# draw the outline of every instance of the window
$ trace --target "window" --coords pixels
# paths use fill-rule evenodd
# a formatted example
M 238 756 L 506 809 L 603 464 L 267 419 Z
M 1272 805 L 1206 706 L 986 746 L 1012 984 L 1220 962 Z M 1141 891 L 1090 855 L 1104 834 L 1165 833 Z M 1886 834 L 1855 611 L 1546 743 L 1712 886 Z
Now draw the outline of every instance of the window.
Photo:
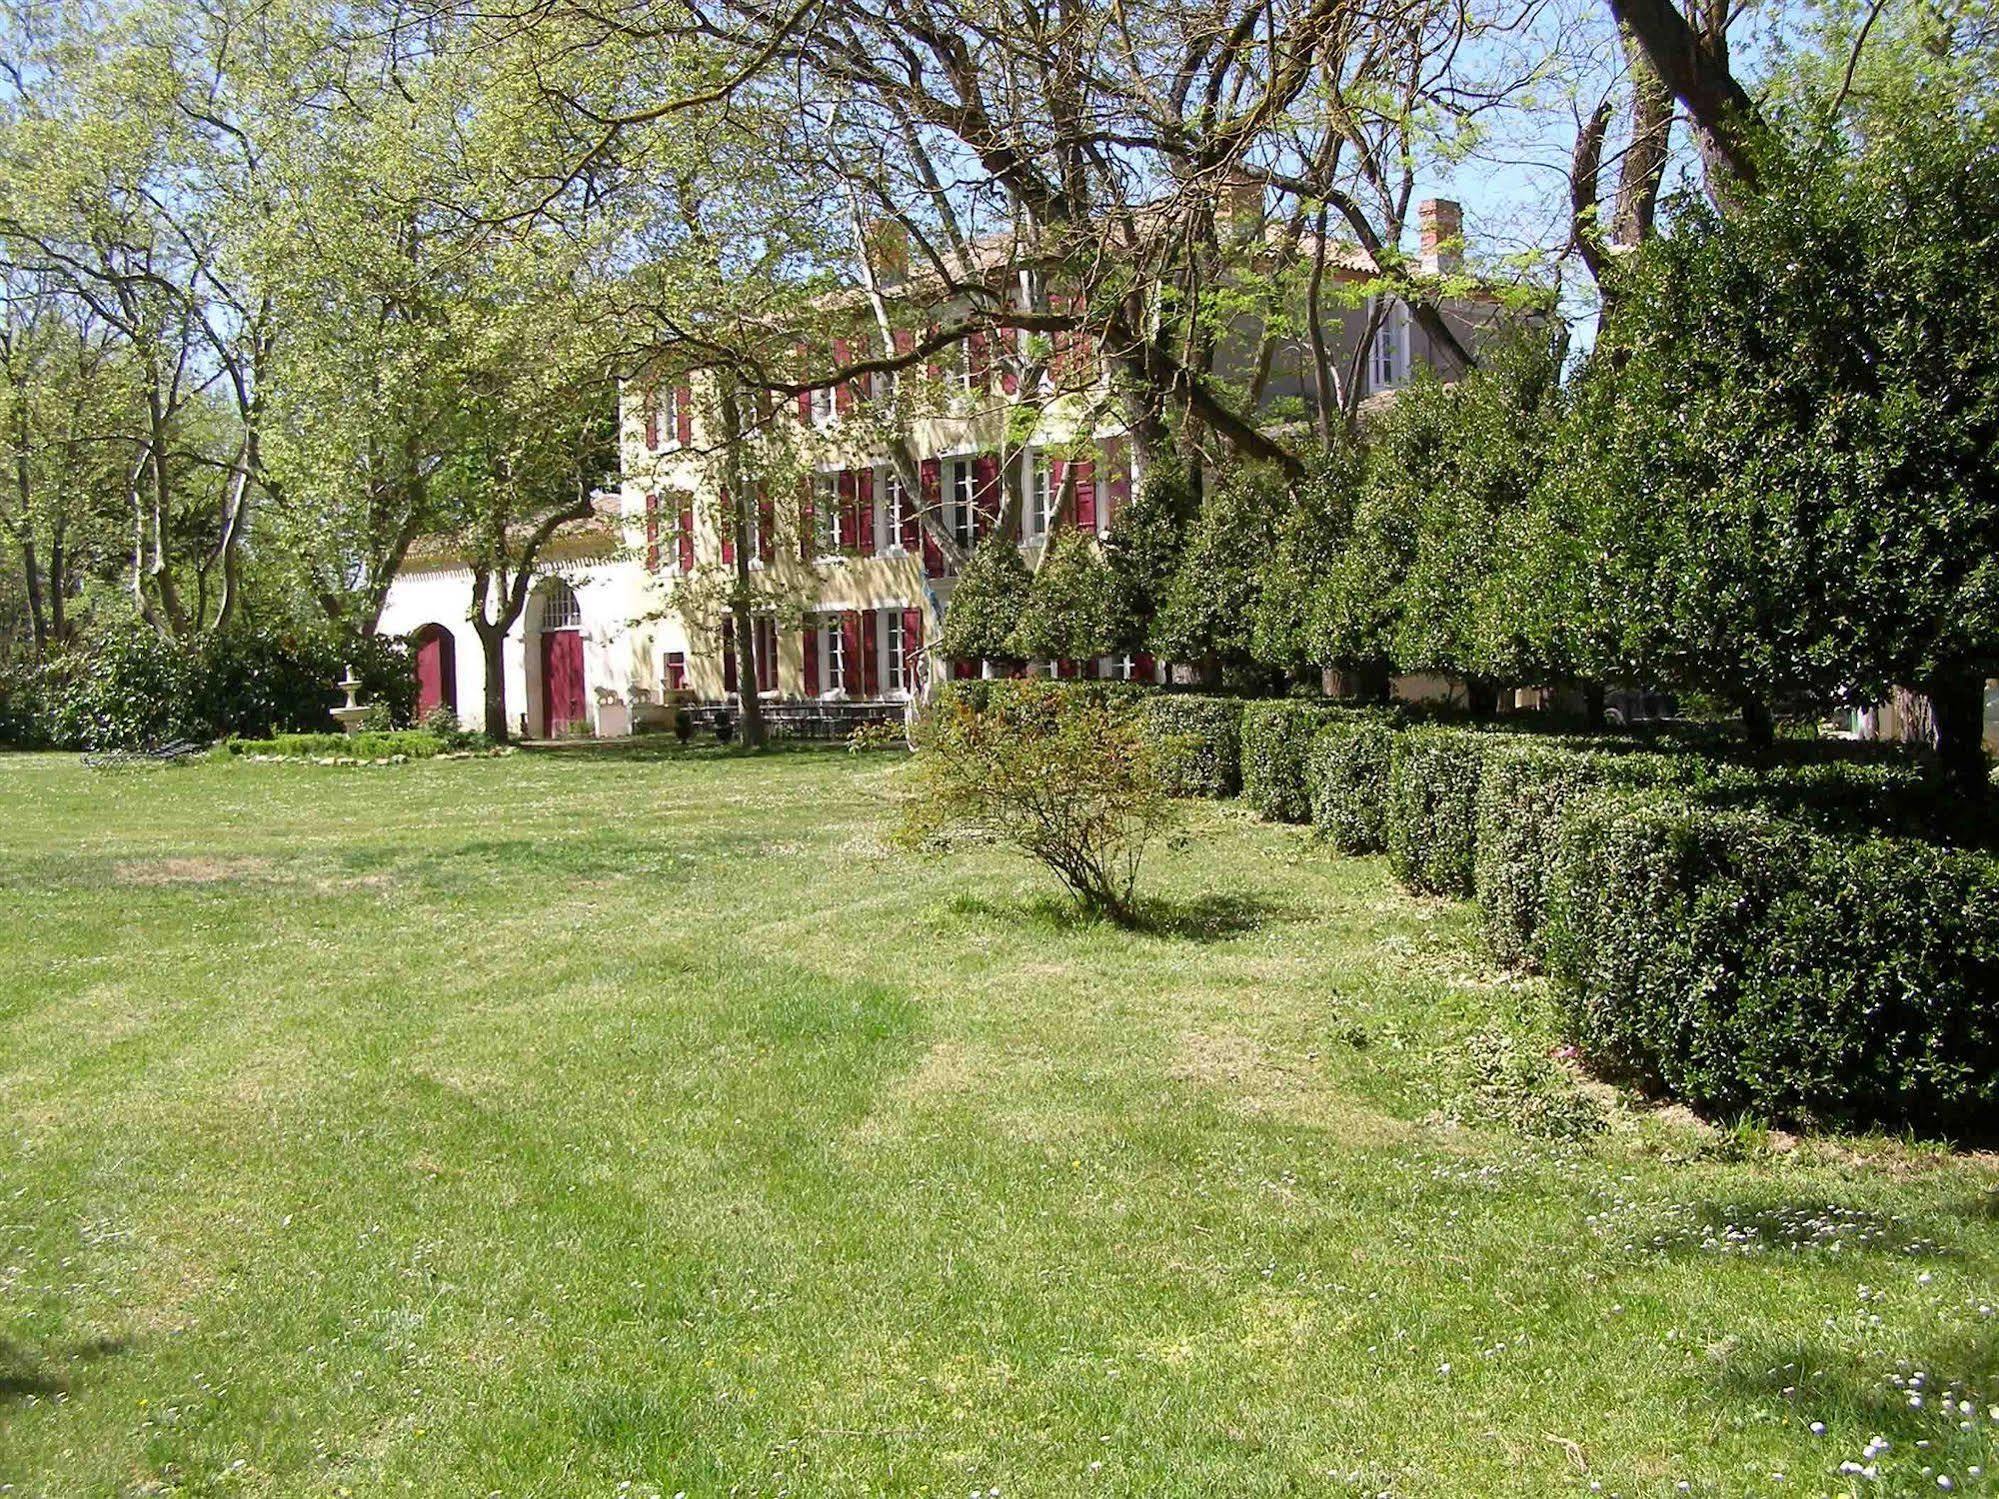
M 811 418 L 815 425 L 823 426 L 828 425 L 833 421 L 836 411 L 836 391 L 833 386 L 813 388 L 810 394 L 810 404 Z
M 905 496 L 899 473 L 892 464 L 882 470 L 878 490 L 882 497 L 884 550 L 900 548 L 907 518 Z
M 813 525 L 815 553 L 819 556 L 832 556 L 839 552 L 838 526 L 840 499 L 837 474 L 819 473 L 813 476 Z
M 543 602 L 540 628 L 545 631 L 579 630 L 581 625 L 580 606 L 572 589 L 563 580 L 551 580 Z
M 1052 508 L 1056 499 L 1051 482 L 1051 467 L 1045 453 L 1035 450 L 1027 456 L 1027 500 L 1024 517 L 1026 534 L 1030 539 L 1046 536 L 1052 520 Z
M 666 688 L 671 691 L 685 690 L 686 684 L 686 658 L 684 652 L 669 652 L 664 655 L 663 670 L 663 678 Z
M 951 483 L 949 507 L 949 522 L 953 539 L 959 547 L 969 550 L 976 540 L 975 479 L 975 461 L 970 457 L 950 460 Z
M 828 623 L 822 627 L 822 691 L 845 690 L 847 665 L 840 619 L 836 616 L 828 616 Z
M 888 610 L 886 617 L 886 648 L 888 656 L 887 684 L 892 692 L 907 692 L 904 632 L 904 617 L 900 608 Z
M 953 373 L 954 382 L 961 391 L 970 394 L 978 393 L 978 383 L 976 379 L 976 364 L 971 338 L 959 341 L 957 346 L 955 367 Z
M 1394 388 L 1407 380 L 1409 355 L 1409 313 L 1406 305 L 1396 300 L 1379 301 L 1382 310 L 1369 362 L 1369 388 L 1376 391 Z

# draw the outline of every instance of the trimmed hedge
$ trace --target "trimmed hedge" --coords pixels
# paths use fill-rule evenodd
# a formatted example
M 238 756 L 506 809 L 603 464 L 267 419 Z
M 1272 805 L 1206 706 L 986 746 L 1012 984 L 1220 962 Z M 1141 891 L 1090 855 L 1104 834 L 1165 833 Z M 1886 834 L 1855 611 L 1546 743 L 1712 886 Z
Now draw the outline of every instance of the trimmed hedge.
M 1343 718 L 1375 717 L 1366 710 L 1296 700 L 1257 700 L 1244 704 L 1240 726 L 1241 792 L 1243 799 L 1265 820 L 1303 824 L 1312 820 L 1312 800 L 1307 775 L 1307 756 L 1314 738 L 1328 724 Z
M 1314 737 L 1307 755 L 1306 776 L 1315 830 L 1341 851 L 1353 854 L 1378 853 L 1384 849 L 1390 763 L 1398 731 L 1384 718 L 1358 718 L 1326 724 Z
M 1244 704 L 1237 699 L 1175 694 L 1153 694 L 1145 701 L 1142 720 L 1149 735 L 1162 746 L 1161 772 L 1169 793 L 1176 796 L 1223 798 L 1236 795 L 1241 790 L 1241 723 Z
M 433 757 L 451 748 L 443 738 L 426 730 L 363 731 L 354 734 L 338 733 L 281 734 L 268 739 L 230 739 L 227 750 L 234 755 L 262 754 L 307 759 L 331 757 L 370 760 L 390 758 L 399 755 L 414 759 Z
M 1846 844 L 1767 815 L 1710 809 L 1659 795 L 1634 799 L 1607 794 L 1580 802 L 1560 828 L 1550 884 L 1546 953 L 1561 986 L 1572 1036 L 1584 1051 L 1710 1113 L 1752 1112 L 1786 1122 L 1880 1125 L 1991 1134 L 1999 1106 L 1999 861 L 1979 854 L 1884 838 Z
M 1392 746 L 1383 835 L 1393 873 L 1409 889 L 1432 894 L 1467 898 L 1474 890 L 1477 797 L 1484 758 L 1499 736 L 1478 730 L 1426 726 L 1411 729 L 1397 736 Z

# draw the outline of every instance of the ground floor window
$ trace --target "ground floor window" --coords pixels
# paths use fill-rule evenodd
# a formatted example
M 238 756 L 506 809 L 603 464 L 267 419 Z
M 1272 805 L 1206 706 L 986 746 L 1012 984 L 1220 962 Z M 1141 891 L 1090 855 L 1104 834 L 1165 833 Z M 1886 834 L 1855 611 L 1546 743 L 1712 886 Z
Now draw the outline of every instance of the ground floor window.
M 685 652 L 669 652 L 664 655 L 663 666 L 663 679 L 665 687 L 671 691 L 684 690 L 686 686 L 687 668 Z

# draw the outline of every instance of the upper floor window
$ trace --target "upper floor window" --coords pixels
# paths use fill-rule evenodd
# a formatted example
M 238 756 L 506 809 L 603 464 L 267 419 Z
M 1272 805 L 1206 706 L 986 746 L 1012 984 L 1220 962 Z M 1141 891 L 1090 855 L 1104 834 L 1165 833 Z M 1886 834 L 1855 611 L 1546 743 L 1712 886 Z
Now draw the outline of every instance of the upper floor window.
M 1376 391 L 1394 388 L 1407 381 L 1409 374 L 1410 342 L 1410 319 L 1408 307 L 1399 300 L 1381 299 L 1381 312 L 1369 361 L 1369 387 Z
M 882 469 L 878 488 L 882 497 L 883 549 L 899 547 L 904 534 L 907 515 L 906 496 L 898 470 L 891 464 Z
M 975 502 L 976 484 L 975 459 L 967 457 L 949 461 L 950 488 L 948 506 L 948 520 L 953 539 L 960 548 L 970 550 L 976 539 L 976 515 Z
M 813 477 L 813 529 L 815 554 L 822 557 L 836 555 L 840 550 L 838 527 L 841 500 L 837 475 L 832 473 L 816 473 Z
M 810 394 L 810 410 L 813 423 L 820 426 L 829 425 L 834 419 L 836 412 L 836 391 L 833 386 L 813 388 Z
M 1023 519 L 1026 536 L 1030 539 L 1046 536 L 1050 528 L 1056 498 L 1051 480 L 1051 466 L 1044 451 L 1033 450 L 1026 457 L 1026 502 Z

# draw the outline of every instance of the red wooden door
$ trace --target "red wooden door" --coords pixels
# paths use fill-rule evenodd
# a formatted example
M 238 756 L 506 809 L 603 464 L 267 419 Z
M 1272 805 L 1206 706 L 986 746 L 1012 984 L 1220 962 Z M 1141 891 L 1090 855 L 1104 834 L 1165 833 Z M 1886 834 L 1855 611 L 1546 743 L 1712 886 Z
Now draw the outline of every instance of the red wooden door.
M 543 737 L 555 737 L 571 726 L 583 723 L 587 717 L 581 635 L 576 629 L 543 631 L 540 637 L 543 687 Z
M 419 719 L 440 705 L 456 709 L 456 684 L 454 640 L 449 632 L 437 626 L 428 626 L 418 633 L 416 662 L 418 691 L 417 711 Z

